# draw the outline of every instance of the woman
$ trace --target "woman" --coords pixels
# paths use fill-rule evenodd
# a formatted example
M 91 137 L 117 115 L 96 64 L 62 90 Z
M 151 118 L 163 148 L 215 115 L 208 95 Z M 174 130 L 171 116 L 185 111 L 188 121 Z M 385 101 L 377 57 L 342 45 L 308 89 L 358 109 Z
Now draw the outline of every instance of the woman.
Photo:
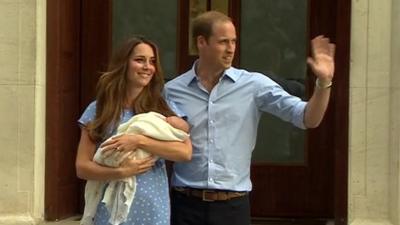
M 113 180 L 136 176 L 137 182 L 137 189 L 135 195 L 135 201 L 131 207 L 125 224 L 169 224 L 170 217 L 168 185 L 164 160 L 156 160 L 153 156 L 138 160 L 128 159 L 122 162 L 121 167 L 115 168 L 101 166 L 92 160 L 95 153 L 100 144 L 114 133 L 119 124 L 126 122 L 134 115 L 151 111 L 160 113 L 167 117 L 167 122 L 177 128 L 188 131 L 188 126 L 186 122 L 178 117 L 176 117 L 162 97 L 163 79 L 157 46 L 153 43 L 143 38 L 132 38 L 121 47 L 112 58 L 108 71 L 101 76 L 97 85 L 97 100 L 89 105 L 79 120 L 81 127 L 81 137 L 78 149 L 76 164 L 78 178 L 89 180 Z M 152 139 L 142 135 L 122 135 L 104 143 L 100 146 L 106 151 L 133 151 L 138 148 L 145 149 L 150 153 L 164 159 L 175 161 L 183 161 L 191 159 L 192 148 L 189 138 L 183 142 L 165 142 Z M 95 225 L 108 225 L 109 215 L 103 203 L 99 203 L 94 220 Z

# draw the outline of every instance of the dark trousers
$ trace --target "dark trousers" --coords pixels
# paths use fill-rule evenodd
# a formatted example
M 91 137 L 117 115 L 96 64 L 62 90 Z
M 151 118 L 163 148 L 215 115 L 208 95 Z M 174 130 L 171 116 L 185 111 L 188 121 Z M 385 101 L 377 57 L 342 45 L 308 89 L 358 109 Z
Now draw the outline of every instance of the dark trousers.
M 171 199 L 171 225 L 250 225 L 250 211 L 249 196 L 247 195 L 224 201 L 215 201 L 211 202 L 203 201 L 199 198 L 185 195 L 185 194 L 172 190 Z

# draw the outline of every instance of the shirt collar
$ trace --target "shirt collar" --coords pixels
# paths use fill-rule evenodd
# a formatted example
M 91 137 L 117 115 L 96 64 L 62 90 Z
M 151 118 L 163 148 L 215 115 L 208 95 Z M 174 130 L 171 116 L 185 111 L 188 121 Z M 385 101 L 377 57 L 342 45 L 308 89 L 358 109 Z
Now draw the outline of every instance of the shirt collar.
M 239 73 L 237 73 L 236 69 L 232 67 L 229 68 L 225 70 L 223 76 L 220 78 L 223 79 L 226 75 L 226 77 L 231 79 L 234 83 L 235 82 L 239 79 Z M 191 69 L 191 70 L 187 71 L 189 72 L 187 79 L 187 86 L 188 86 L 193 82 L 198 80 L 195 69 L 197 64 L 198 60 L 196 60 L 193 65 Z

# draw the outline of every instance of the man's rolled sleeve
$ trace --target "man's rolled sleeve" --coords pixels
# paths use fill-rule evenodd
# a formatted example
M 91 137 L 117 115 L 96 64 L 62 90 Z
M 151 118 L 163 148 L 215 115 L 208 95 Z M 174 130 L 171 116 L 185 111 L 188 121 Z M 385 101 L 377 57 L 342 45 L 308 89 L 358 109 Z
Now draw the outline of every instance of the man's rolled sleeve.
M 293 111 L 293 113 L 291 123 L 295 125 L 297 127 L 302 129 L 306 129 L 306 127 L 304 123 L 304 118 L 305 110 L 307 103 L 303 101 L 301 101 L 297 103 Z

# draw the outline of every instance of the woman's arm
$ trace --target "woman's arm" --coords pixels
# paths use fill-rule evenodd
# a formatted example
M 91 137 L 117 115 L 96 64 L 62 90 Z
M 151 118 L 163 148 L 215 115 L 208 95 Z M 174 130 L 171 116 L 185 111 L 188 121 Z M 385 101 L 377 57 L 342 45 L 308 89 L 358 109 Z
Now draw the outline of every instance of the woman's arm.
M 140 134 L 138 144 L 139 148 L 144 149 L 150 153 L 172 161 L 190 161 L 192 157 L 192 144 L 190 138 L 187 138 L 184 142 L 168 141 L 161 141 L 147 137 Z
M 143 149 L 150 153 L 172 161 L 187 161 L 191 160 L 192 154 L 192 146 L 191 142 L 189 138 L 182 142 L 176 141 L 162 141 L 151 138 L 143 135 L 133 134 L 125 134 L 120 136 L 115 137 L 108 141 L 102 144 L 103 152 L 108 151 L 133 151 L 137 149 Z
M 191 141 L 189 138 L 182 142 L 176 141 L 163 141 L 157 140 L 147 136 L 135 134 L 126 134 L 119 136 L 117 136 L 106 142 L 101 145 L 104 153 L 108 151 L 133 151 L 137 149 L 143 149 L 152 154 L 168 160 L 175 161 L 187 161 L 191 160 L 192 154 L 192 146 Z M 166 117 L 166 122 L 175 128 L 180 129 L 188 133 L 189 131 L 189 124 L 184 120 L 176 116 Z
M 166 117 L 166 122 L 170 124 L 173 127 L 181 130 L 187 132 L 185 133 L 189 133 L 190 129 L 190 127 L 188 123 L 184 120 L 181 118 L 177 116 L 169 116 L 171 117 Z
M 76 160 L 76 172 L 78 177 L 82 179 L 89 180 L 111 180 L 124 178 L 143 173 L 149 170 L 153 166 L 155 161 L 154 157 L 149 157 L 145 159 L 139 160 L 134 160 L 128 159 L 123 162 L 120 167 L 116 168 L 102 166 L 93 161 L 93 157 L 95 153 L 96 149 L 96 145 L 90 138 L 88 132 L 86 128 L 81 128 L 81 137 L 78 148 Z

